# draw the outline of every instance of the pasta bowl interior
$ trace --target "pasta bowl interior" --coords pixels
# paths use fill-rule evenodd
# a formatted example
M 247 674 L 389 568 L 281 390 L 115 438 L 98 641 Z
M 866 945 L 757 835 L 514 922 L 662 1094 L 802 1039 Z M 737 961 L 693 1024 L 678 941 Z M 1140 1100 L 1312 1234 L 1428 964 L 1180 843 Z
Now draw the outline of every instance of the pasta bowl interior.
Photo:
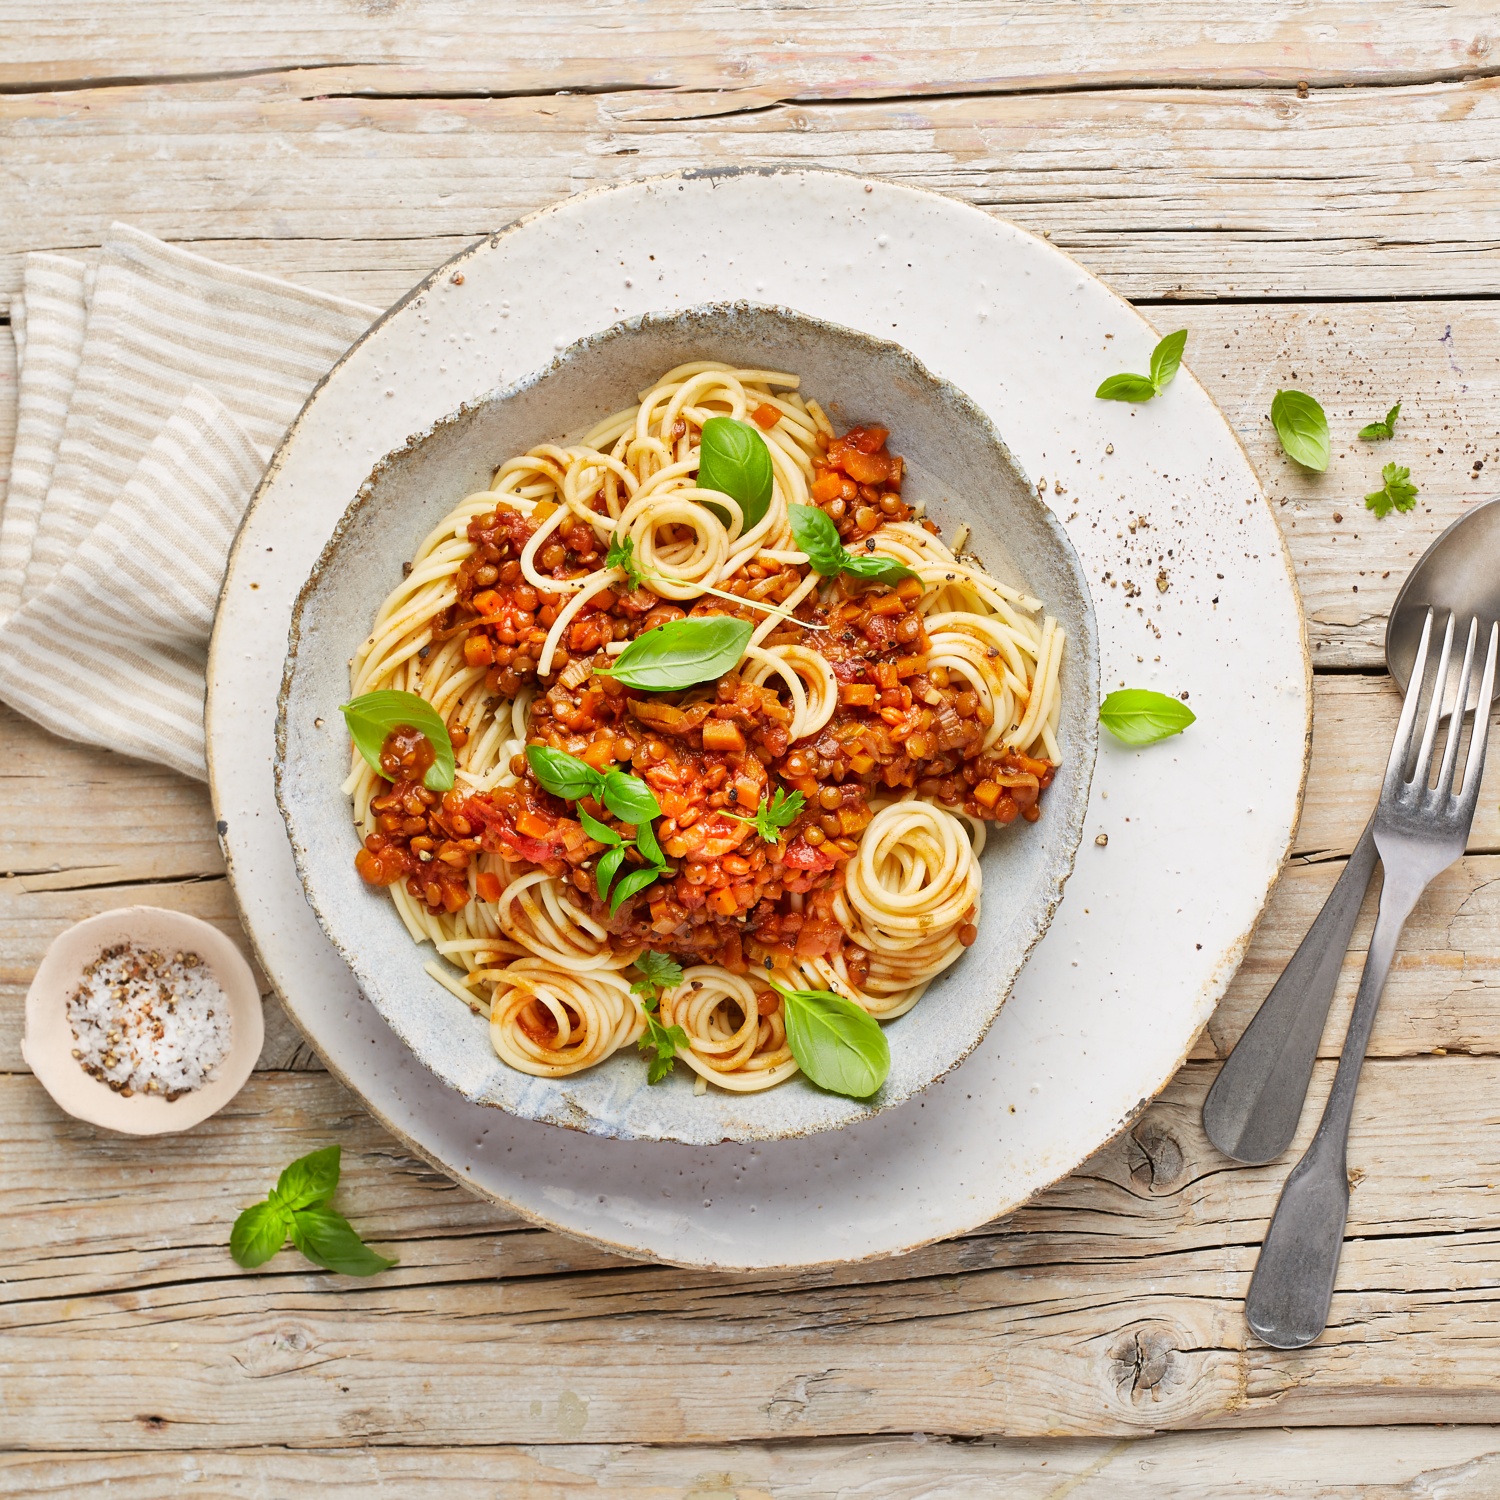
M 428 1068 L 470 1100 L 608 1137 L 701 1143 L 779 1139 L 845 1126 L 904 1101 L 958 1064 L 983 1038 L 1060 900 L 1082 832 L 1096 748 L 1099 658 L 1092 609 L 1078 557 L 981 409 L 898 346 L 783 309 L 736 303 L 635 319 L 579 342 L 538 373 L 478 399 L 386 456 L 344 513 L 297 603 L 277 729 L 277 794 L 309 902 L 371 1003 Z M 394 693 L 415 694 L 434 727 L 389 718 Z

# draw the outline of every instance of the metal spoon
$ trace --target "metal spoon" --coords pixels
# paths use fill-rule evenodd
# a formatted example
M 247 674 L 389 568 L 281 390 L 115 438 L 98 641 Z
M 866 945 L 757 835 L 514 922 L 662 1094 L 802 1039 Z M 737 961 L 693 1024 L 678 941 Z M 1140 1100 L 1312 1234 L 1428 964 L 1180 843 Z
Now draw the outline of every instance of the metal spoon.
M 1245 1163 L 1264 1164 L 1284 1153 L 1295 1135 L 1343 958 L 1377 860 L 1371 818 L 1322 911 L 1223 1066 L 1204 1103 L 1203 1120 L 1208 1139 L 1223 1153 Z M 1386 631 L 1386 666 L 1404 694 L 1428 610 L 1494 619 L 1500 616 L 1500 499 L 1477 506 L 1447 528 L 1418 561 L 1396 597 Z M 1480 684 L 1473 683 L 1467 708 L 1476 707 Z

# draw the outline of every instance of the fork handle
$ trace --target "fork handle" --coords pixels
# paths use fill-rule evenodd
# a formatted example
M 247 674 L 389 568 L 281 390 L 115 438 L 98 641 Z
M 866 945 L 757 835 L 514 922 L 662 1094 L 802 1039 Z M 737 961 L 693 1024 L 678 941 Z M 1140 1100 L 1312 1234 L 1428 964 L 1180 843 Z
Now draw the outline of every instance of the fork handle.
M 1319 1045 L 1346 951 L 1377 860 L 1371 818 L 1312 927 L 1226 1060 L 1204 1102 L 1202 1117 L 1208 1139 L 1224 1154 L 1243 1163 L 1264 1164 L 1281 1155 L 1291 1143 L 1299 1123 Z
M 1382 888 L 1379 913 L 1334 1082 L 1315 1138 L 1286 1181 L 1257 1262 L 1246 1301 L 1246 1317 L 1250 1327 L 1265 1343 L 1277 1348 L 1300 1348 L 1316 1339 L 1326 1326 L 1348 1212 L 1347 1141 L 1355 1095 L 1380 998 L 1390 971 L 1404 925 L 1426 882 L 1392 877 L 1388 869 Z

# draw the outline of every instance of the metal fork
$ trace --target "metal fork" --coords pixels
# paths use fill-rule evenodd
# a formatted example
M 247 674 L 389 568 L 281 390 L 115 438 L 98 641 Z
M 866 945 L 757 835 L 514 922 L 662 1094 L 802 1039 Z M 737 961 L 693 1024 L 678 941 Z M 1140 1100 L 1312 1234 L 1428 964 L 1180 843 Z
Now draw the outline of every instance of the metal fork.
M 1287 1179 L 1260 1253 L 1245 1304 L 1248 1325 L 1265 1343 L 1278 1348 L 1299 1348 L 1314 1341 L 1326 1326 L 1348 1213 L 1347 1143 L 1354 1099 L 1377 1008 L 1406 919 L 1428 884 L 1463 854 L 1475 811 L 1484 764 L 1489 712 L 1477 712 L 1460 788 L 1452 786 L 1465 715 L 1453 713 L 1436 786 L 1429 787 L 1435 738 L 1440 723 L 1455 622 L 1450 613 L 1426 724 L 1411 779 L 1406 776 L 1434 619 L 1428 611 L 1374 819 L 1374 839 L 1385 871 L 1378 916 L 1335 1079 L 1315 1138 Z M 1491 623 L 1479 704 L 1490 705 L 1500 647 L 1500 623 Z M 1470 622 L 1457 702 L 1466 702 L 1480 621 Z

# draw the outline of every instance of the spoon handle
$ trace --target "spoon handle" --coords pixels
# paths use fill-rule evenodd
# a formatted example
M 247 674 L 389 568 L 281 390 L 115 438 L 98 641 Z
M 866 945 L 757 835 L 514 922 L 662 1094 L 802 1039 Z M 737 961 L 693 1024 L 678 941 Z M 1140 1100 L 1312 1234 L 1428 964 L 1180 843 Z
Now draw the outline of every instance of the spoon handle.
M 1252 1165 L 1270 1162 L 1287 1149 L 1296 1132 L 1324 1026 L 1350 938 L 1377 860 L 1372 821 L 1365 829 L 1320 914 L 1221 1069 L 1203 1104 L 1203 1121 L 1208 1138 L 1222 1153 Z

